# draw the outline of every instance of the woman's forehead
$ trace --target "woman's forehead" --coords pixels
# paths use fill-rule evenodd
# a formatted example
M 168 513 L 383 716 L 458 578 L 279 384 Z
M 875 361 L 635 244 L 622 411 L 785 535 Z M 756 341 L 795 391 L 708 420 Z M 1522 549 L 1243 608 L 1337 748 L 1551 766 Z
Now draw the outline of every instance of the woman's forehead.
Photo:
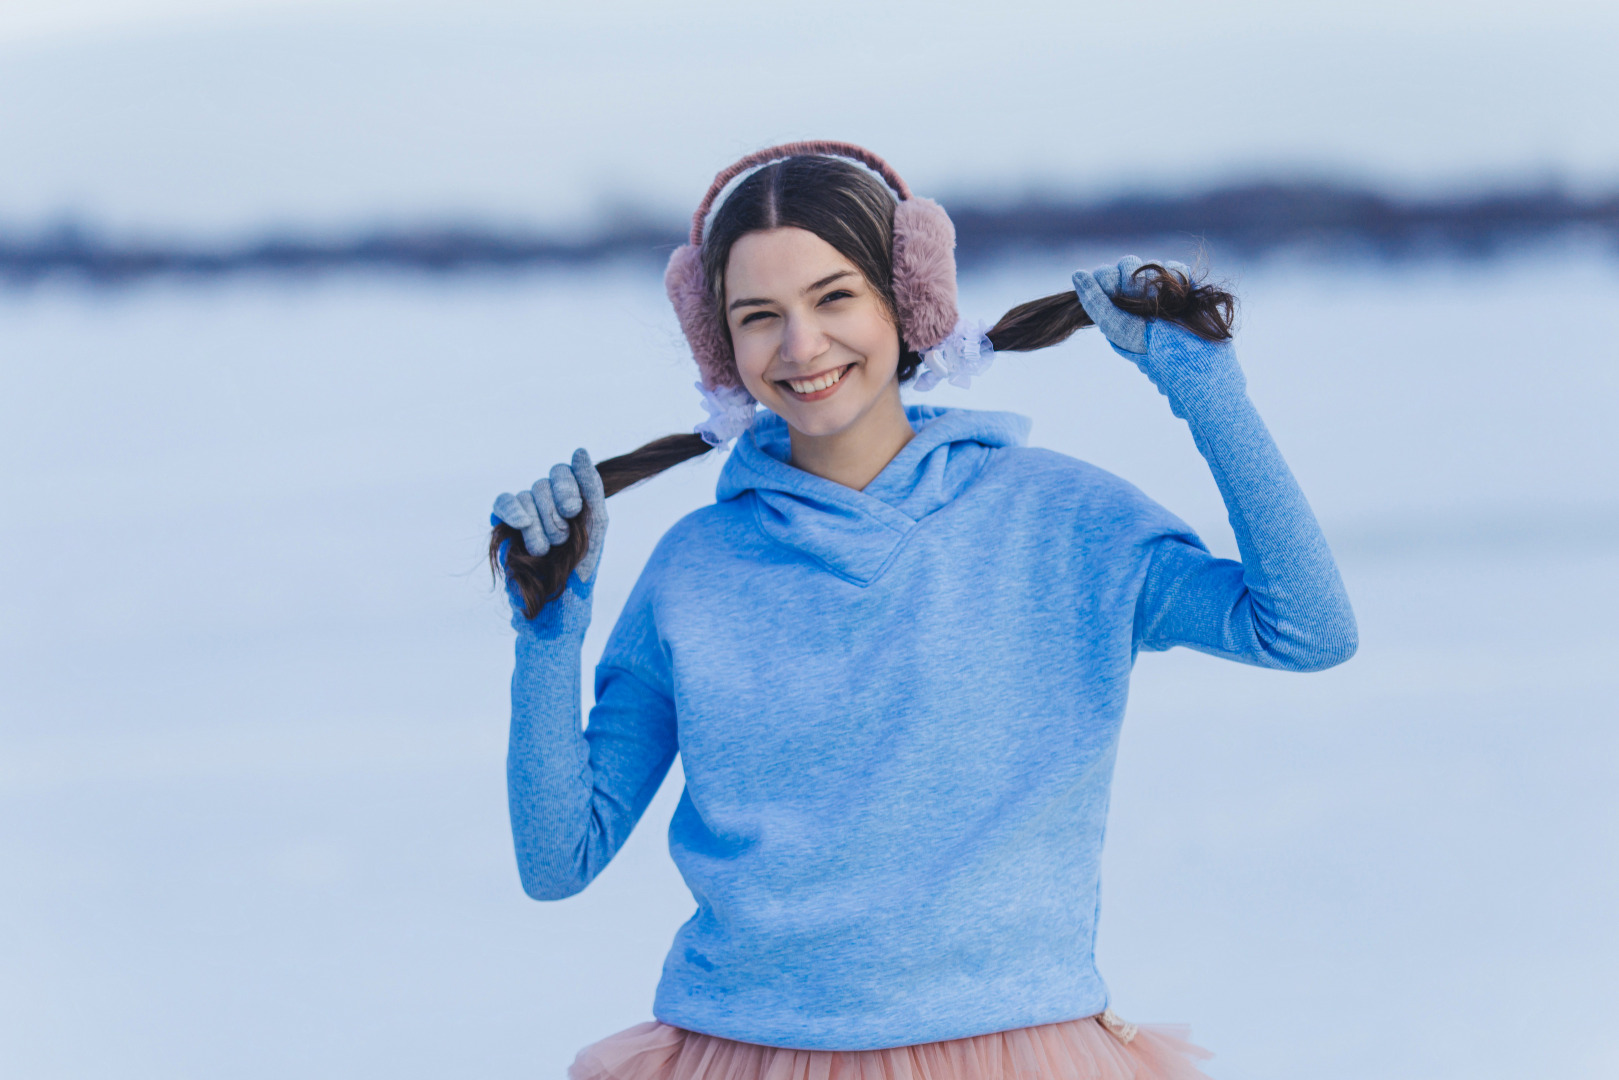
M 858 268 L 829 243 L 807 230 L 794 227 L 781 227 L 747 233 L 736 241 L 729 254 L 726 271 L 727 292 L 737 296 L 739 290 L 804 291 L 831 275 L 843 272 L 859 273 Z

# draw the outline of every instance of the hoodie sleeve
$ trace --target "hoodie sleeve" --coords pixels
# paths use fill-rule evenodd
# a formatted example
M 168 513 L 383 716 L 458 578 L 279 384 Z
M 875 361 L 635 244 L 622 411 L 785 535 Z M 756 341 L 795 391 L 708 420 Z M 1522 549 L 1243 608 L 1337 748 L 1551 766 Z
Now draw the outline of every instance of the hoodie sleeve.
M 1157 651 L 1179 645 L 1261 666 L 1297 671 L 1321 670 L 1345 661 L 1357 650 L 1357 626 L 1341 577 L 1317 522 L 1299 486 L 1246 393 L 1246 383 L 1230 343 L 1211 343 L 1169 322 L 1151 320 L 1146 354 L 1121 353 L 1137 363 L 1169 400 L 1173 413 L 1188 423 L 1197 448 L 1208 463 L 1223 498 L 1240 549 L 1241 563 L 1215 557 L 1183 535 L 1163 535 L 1150 545 L 1148 570 L 1137 605 L 1135 636 L 1138 647 Z
M 562 899 L 580 892 L 606 866 L 626 840 L 670 768 L 676 752 L 675 712 L 671 699 L 655 674 L 634 664 L 603 664 L 597 669 L 596 700 L 588 727 L 581 731 L 581 669 L 583 640 L 590 621 L 592 585 L 581 585 L 575 576 L 564 593 L 529 621 L 515 608 L 516 662 L 511 688 L 512 710 L 507 766 L 509 807 L 519 873 L 526 894 L 538 900 Z M 626 607 L 625 618 L 644 600 L 639 586 Z

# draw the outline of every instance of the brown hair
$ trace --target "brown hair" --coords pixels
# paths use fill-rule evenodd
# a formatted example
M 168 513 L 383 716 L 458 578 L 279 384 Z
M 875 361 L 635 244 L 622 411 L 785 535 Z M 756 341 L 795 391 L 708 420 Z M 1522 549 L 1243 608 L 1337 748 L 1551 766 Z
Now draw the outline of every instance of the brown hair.
M 849 161 L 821 155 L 799 155 L 768 164 L 744 178 L 714 214 L 701 250 L 705 278 L 714 293 L 714 312 L 723 312 L 724 274 L 733 244 L 749 232 L 795 226 L 815 234 L 849 260 L 880 294 L 891 315 L 896 311 L 892 274 L 894 196 L 880 178 Z M 1143 287 L 1137 297 L 1116 297 L 1115 306 L 1133 314 L 1172 321 L 1210 341 L 1229 340 L 1235 311 L 1235 297 L 1214 285 L 1202 284 L 1150 262 L 1134 272 Z M 500 575 L 502 546 L 507 546 L 504 571 L 530 618 L 559 594 L 587 548 L 588 526 L 583 513 L 570 521 L 569 538 L 543 556 L 528 555 L 519 531 L 504 523 L 494 527 L 489 544 L 491 570 Z M 1072 290 L 1020 304 L 1007 312 L 987 334 L 997 352 L 1031 351 L 1055 345 L 1092 323 Z M 626 454 L 598 463 L 607 495 L 611 495 L 711 449 L 699 434 L 665 436 Z M 902 382 L 913 378 L 922 357 L 902 343 L 897 375 Z M 722 332 L 729 341 L 729 328 L 720 314 Z

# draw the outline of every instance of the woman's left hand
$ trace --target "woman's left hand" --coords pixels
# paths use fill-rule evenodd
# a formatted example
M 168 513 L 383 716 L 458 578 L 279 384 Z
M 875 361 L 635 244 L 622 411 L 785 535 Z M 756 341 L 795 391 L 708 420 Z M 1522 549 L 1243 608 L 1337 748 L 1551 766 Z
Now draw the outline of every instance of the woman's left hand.
M 1145 295 L 1148 285 L 1144 275 L 1137 275 L 1137 271 L 1147 263 L 1138 257 L 1127 256 L 1113 266 L 1075 272 L 1072 277 L 1074 288 L 1083 308 L 1110 343 L 1120 350 L 1137 355 L 1147 353 L 1147 318 L 1121 310 L 1112 303 L 1113 297 L 1140 297 Z M 1184 264 L 1173 261 L 1161 261 L 1154 264 L 1191 280 L 1191 269 Z

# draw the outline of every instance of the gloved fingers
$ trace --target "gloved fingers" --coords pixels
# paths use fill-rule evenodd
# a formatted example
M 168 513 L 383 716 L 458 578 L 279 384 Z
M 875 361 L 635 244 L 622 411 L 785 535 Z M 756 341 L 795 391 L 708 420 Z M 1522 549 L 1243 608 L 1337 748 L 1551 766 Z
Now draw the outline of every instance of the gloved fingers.
M 494 501 L 493 512 L 494 518 L 500 522 L 520 530 L 537 523 L 537 517 L 533 514 L 531 498 L 526 508 L 518 496 L 508 493 L 503 493 Z
M 1189 286 L 1193 281 L 1193 273 L 1190 267 L 1183 263 L 1173 260 L 1155 260 L 1150 263 L 1144 262 L 1138 258 L 1132 256 L 1120 261 L 1118 268 L 1123 278 L 1120 288 L 1124 296 L 1141 297 L 1146 295 L 1150 282 L 1159 276 L 1140 272 L 1143 268 L 1150 265 L 1162 268 L 1164 272 L 1178 274 Z M 1109 296 L 1116 296 L 1120 293 L 1110 292 Z
M 514 495 L 504 494 L 497 498 L 494 508 L 495 515 L 506 524 L 519 530 L 523 536 L 525 547 L 530 555 L 539 556 L 546 554 L 551 545 L 541 525 L 538 508 L 531 491 L 520 491 Z
M 549 474 L 550 486 L 557 510 L 563 518 L 570 519 L 578 515 L 584 506 L 578 483 L 572 471 L 568 465 L 560 463 L 552 467 Z
M 540 525 L 536 524 L 522 530 L 525 547 L 529 555 L 538 557 L 547 554 L 551 546 L 549 541 Z
M 584 448 L 578 448 L 572 457 L 571 470 L 577 481 L 579 491 L 585 505 L 589 507 L 591 516 L 590 521 L 593 526 L 606 524 L 607 518 L 606 501 L 607 497 L 602 479 L 598 471 L 594 466 L 588 453 Z
M 1140 257 L 1129 255 L 1120 259 L 1115 267 L 1109 268 L 1108 283 L 1112 283 L 1116 274 L 1117 285 L 1107 293 L 1111 299 L 1120 296 L 1138 297 L 1144 293 L 1144 284 L 1142 278 L 1137 273 L 1145 263 Z
M 1083 308 L 1110 343 L 1128 352 L 1142 354 L 1146 352 L 1146 320 L 1115 307 L 1094 272 L 1081 270 L 1074 273 L 1072 279 L 1076 293 Z M 1120 267 L 1125 266 L 1125 260 L 1121 260 Z
M 603 548 L 608 519 L 604 484 L 587 451 L 581 448 L 572 456 L 571 469 L 578 483 L 581 497 L 589 512 L 589 542 L 585 553 L 575 571 L 581 581 L 590 582 L 599 563 Z
M 542 525 L 539 507 L 531 491 L 519 491 L 514 497 L 520 505 L 527 524 L 523 525 L 520 530 L 524 539 L 525 547 L 530 555 L 537 556 L 545 555 L 551 547 L 551 543 Z
M 1117 266 L 1107 266 L 1086 272 L 1096 283 L 1103 295 L 1110 299 L 1119 294 L 1121 283 L 1121 277 Z
M 548 541 L 553 545 L 559 544 L 567 539 L 569 532 L 567 522 L 557 509 L 550 482 L 548 478 L 536 482 L 530 490 L 538 510 L 539 523 Z
M 1107 293 L 1103 282 L 1098 279 L 1097 271 L 1079 270 L 1072 275 L 1072 282 L 1077 296 L 1086 312 L 1098 326 L 1106 310 L 1112 307 L 1111 300 Z

